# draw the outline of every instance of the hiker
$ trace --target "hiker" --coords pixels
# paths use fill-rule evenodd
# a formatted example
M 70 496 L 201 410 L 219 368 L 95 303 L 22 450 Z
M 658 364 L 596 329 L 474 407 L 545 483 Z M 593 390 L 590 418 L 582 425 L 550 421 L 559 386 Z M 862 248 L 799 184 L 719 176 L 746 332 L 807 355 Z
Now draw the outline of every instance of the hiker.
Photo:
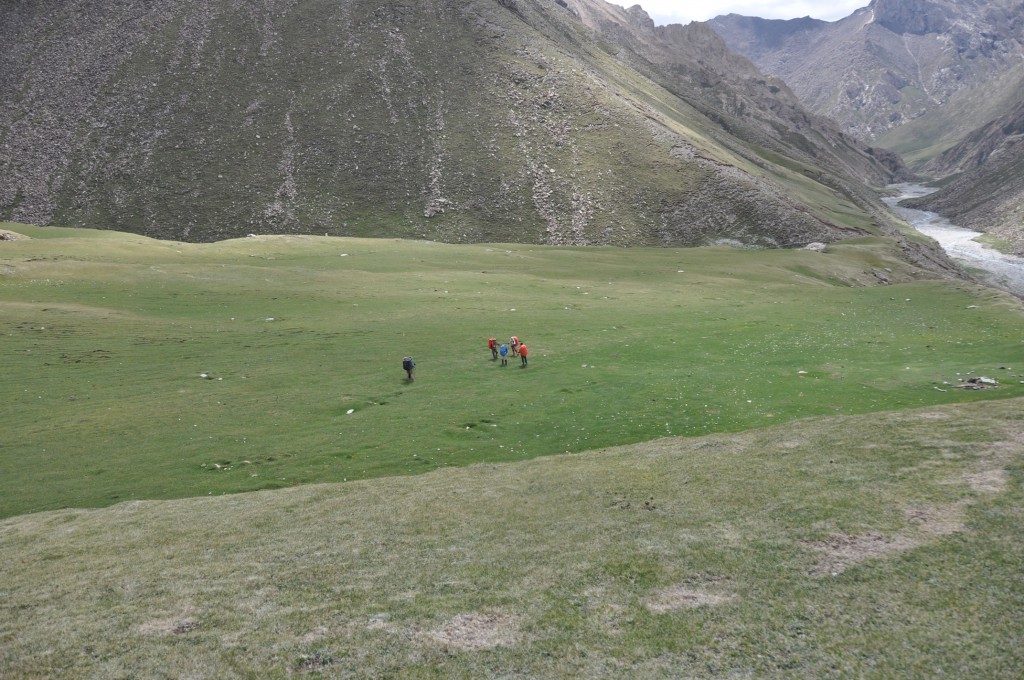
M 508 346 L 503 343 L 500 346 L 499 352 L 501 357 L 501 366 L 507 366 Z
M 410 356 L 404 356 L 402 364 L 403 368 L 407 373 L 407 378 L 410 382 L 414 380 L 413 373 L 415 367 L 415 363 L 414 359 Z
M 492 353 L 492 360 L 496 360 L 498 357 L 498 348 L 496 340 L 493 336 L 488 341 L 488 347 Z
M 521 366 L 526 368 L 528 361 L 527 363 L 528 347 L 523 343 L 519 345 L 518 351 L 521 358 Z
M 511 351 L 512 356 L 516 356 L 518 351 L 518 347 L 520 343 L 518 336 L 512 336 L 509 343 Z

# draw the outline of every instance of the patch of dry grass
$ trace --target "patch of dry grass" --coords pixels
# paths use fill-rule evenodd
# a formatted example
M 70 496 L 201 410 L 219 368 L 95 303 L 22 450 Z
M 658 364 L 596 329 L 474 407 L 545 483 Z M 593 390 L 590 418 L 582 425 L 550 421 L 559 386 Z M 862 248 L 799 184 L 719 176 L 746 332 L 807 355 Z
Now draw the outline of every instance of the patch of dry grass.
M 96 510 L 66 510 L 19 516 L 0 522 L 0 558 L 5 566 L 0 593 L 0 677 L 284 677 L 307 674 L 337 677 L 635 676 L 640 675 L 809 677 L 895 674 L 1009 677 L 1024 661 L 1019 646 L 1024 599 L 1021 584 L 1021 399 L 905 412 L 805 420 L 786 427 L 690 439 L 673 438 L 592 453 L 437 471 L 422 475 L 185 500 L 132 502 Z

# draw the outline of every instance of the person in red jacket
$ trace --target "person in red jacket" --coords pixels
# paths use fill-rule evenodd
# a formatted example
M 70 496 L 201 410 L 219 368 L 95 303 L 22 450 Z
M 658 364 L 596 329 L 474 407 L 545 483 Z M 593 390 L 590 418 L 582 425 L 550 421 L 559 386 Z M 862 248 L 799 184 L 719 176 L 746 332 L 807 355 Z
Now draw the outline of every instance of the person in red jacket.
M 488 347 L 492 353 L 492 360 L 497 360 L 498 356 L 498 346 L 495 338 L 491 337 L 488 341 Z
M 521 358 L 521 366 L 526 368 L 528 361 L 527 363 L 528 348 L 524 343 L 520 343 L 518 348 L 518 352 Z
M 520 344 L 519 338 L 516 336 L 512 336 L 510 339 L 509 345 L 512 356 L 516 356 L 518 352 L 518 348 Z

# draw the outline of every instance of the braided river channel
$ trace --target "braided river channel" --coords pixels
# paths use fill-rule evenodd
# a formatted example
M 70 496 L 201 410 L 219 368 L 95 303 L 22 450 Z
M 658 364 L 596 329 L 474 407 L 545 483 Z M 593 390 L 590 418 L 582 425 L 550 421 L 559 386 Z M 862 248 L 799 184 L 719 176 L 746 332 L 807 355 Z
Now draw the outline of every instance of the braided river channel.
M 1002 253 L 973 240 L 983 233 L 954 225 L 936 213 L 898 206 L 898 202 L 906 198 L 923 196 L 935 190 L 916 183 L 895 184 L 890 187 L 899 191 L 899 195 L 884 199 L 899 215 L 917 230 L 938 242 L 948 255 L 988 285 L 1008 291 L 1019 297 L 1024 297 L 1024 258 Z

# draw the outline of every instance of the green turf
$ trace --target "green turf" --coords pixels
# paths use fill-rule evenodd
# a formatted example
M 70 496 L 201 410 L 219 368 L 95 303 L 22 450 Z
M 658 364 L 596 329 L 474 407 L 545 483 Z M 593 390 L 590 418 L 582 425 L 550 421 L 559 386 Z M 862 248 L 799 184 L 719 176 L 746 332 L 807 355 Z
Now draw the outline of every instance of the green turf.
M 892 257 L 882 241 L 862 240 L 820 254 L 803 251 L 559 248 L 302 237 L 259 238 L 202 245 L 161 242 L 122 234 L 17 227 L 34 239 L 0 243 L 0 331 L 5 350 L 0 449 L 0 517 L 62 507 L 99 507 L 128 499 L 185 497 L 403 474 L 485 461 L 516 460 L 681 435 L 747 430 L 814 414 L 861 413 L 1024 394 L 1024 329 L 1021 306 L 1003 294 L 955 281 L 911 280 L 915 273 Z M 519 335 L 531 349 L 529 368 L 492 363 L 485 339 Z M 1000 379 L 1000 389 L 969 392 L 948 385 L 972 372 Z M 400 359 L 409 352 L 417 359 L 416 382 L 406 383 Z M 869 286 L 879 272 L 901 284 Z

